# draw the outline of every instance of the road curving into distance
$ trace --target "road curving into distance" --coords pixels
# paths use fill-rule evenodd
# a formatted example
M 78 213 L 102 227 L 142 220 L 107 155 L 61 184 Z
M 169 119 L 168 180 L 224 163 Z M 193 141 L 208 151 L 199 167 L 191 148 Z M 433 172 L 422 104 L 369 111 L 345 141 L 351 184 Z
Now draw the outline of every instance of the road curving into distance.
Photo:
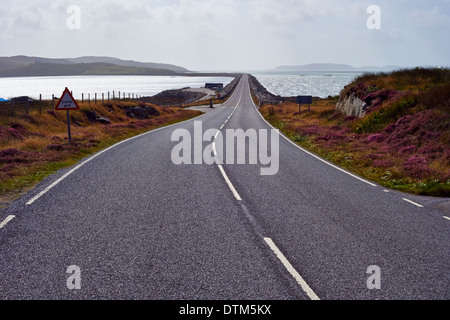
M 39 186 L 11 205 L 0 217 L 0 299 L 89 299 L 216 300 L 239 300 L 450 299 L 449 285 L 450 221 L 428 204 L 428 200 L 387 190 L 337 167 L 295 145 L 280 135 L 261 117 L 251 98 L 248 77 L 244 76 L 229 100 L 220 107 L 199 118 L 149 132 L 116 145 L 46 179 Z M 261 168 L 268 167 L 267 163 L 250 164 L 251 153 L 246 153 L 245 164 L 232 164 L 224 159 L 237 148 L 225 148 L 230 140 L 226 134 L 240 129 L 259 133 L 256 149 L 252 138 L 245 141 L 246 150 L 260 150 L 263 141 L 269 141 L 268 150 L 280 150 L 272 155 L 272 174 L 262 175 Z M 200 159 L 201 164 L 174 164 L 174 150 L 182 140 L 174 140 L 175 132 L 189 134 L 192 139 L 192 162 Z M 211 145 L 215 155 L 225 160 L 217 164 L 206 164 L 203 158 Z M 200 125 L 202 132 L 216 133 L 213 138 L 196 145 Z M 266 132 L 268 139 L 261 139 L 261 132 Z

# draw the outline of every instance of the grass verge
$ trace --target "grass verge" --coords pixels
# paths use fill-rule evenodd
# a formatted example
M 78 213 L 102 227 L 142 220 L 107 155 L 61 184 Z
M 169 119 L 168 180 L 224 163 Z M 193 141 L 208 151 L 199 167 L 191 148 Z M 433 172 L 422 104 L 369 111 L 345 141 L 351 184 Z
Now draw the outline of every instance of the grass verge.
M 201 112 L 176 108 L 167 108 L 139 102 L 128 101 L 112 104 L 80 104 L 80 111 L 71 111 L 72 133 L 72 143 L 68 143 L 67 132 L 66 113 L 57 111 L 45 110 L 41 114 L 36 111 L 29 114 L 18 114 L 14 117 L 0 114 L 0 208 L 6 207 L 13 201 L 32 188 L 46 177 L 61 169 L 72 166 L 84 158 L 124 140 L 151 130 L 180 122 L 199 116 Z M 51 105 L 48 101 L 45 106 Z
M 450 180 L 449 167 L 450 153 L 448 145 L 448 118 L 442 118 L 443 114 L 438 110 L 423 110 L 415 104 L 418 109 L 416 113 L 411 113 L 409 97 L 405 98 L 407 102 L 399 103 L 390 111 L 397 121 L 394 126 L 390 123 L 393 118 L 378 114 L 380 120 L 376 122 L 377 114 L 372 118 L 363 118 L 347 117 L 336 112 L 337 97 L 316 101 L 309 112 L 303 109 L 300 115 L 298 105 L 287 102 L 280 105 L 265 105 L 260 110 L 265 119 L 299 145 L 333 163 L 364 178 L 375 182 L 387 188 L 414 194 L 431 196 L 450 197 Z M 399 114 L 398 109 L 408 109 L 408 115 Z M 360 125 L 369 122 L 362 130 Z

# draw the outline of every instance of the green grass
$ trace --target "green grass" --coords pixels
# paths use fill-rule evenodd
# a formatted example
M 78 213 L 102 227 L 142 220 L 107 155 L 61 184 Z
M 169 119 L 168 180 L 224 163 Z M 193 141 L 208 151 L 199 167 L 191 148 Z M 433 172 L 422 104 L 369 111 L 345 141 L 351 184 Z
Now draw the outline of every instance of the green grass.
M 187 120 L 199 115 L 202 113 L 191 111 L 187 113 L 177 115 L 177 110 L 172 113 L 170 113 L 165 122 L 157 125 L 151 124 L 142 127 L 117 129 L 113 131 L 105 130 L 100 130 L 104 127 L 98 127 L 100 131 L 94 131 L 94 133 L 101 138 L 97 144 L 87 147 L 81 143 L 79 147 L 74 147 L 59 161 L 44 160 L 39 162 L 24 166 L 18 166 L 14 171 L 14 175 L 10 178 L 0 180 L 0 208 L 8 206 L 11 202 L 19 197 L 47 177 L 61 169 L 73 166 L 81 160 L 117 143 L 127 139 L 158 128 L 167 126 Z M 46 124 L 49 120 L 48 114 L 41 118 L 47 121 L 33 127 L 34 130 L 44 132 L 50 136 L 52 135 Z M 68 146 L 67 141 L 60 144 Z M 4 124 L 9 122 L 2 118 Z M 10 148 L 6 144 L 3 149 Z M 89 125 L 84 128 L 89 130 Z M 94 136 L 87 139 L 97 138 Z M 35 113 L 34 117 L 39 117 Z M 40 152 L 43 150 L 35 150 Z
M 409 110 L 415 106 L 417 102 L 417 97 L 413 95 L 408 95 L 390 105 L 389 107 L 381 108 L 381 109 L 371 113 L 355 122 L 354 126 L 354 130 L 358 133 L 374 133 L 379 131 L 385 128 L 389 124 L 394 122 L 399 119 L 403 116 L 409 113 Z
M 285 115 L 280 114 L 283 106 L 274 112 L 267 105 L 267 110 L 263 109 L 263 113 L 267 121 L 293 141 L 303 148 L 316 154 L 324 159 L 333 163 L 368 180 L 372 181 L 386 188 L 413 194 L 440 197 L 450 197 L 450 181 L 444 182 L 437 180 L 432 180 L 416 181 L 402 174 L 395 168 L 386 169 L 372 167 L 364 157 L 364 152 L 357 151 L 352 149 L 352 145 L 343 145 L 338 149 L 332 149 L 326 148 L 317 143 L 312 136 L 297 133 L 293 128 L 293 122 L 307 127 L 310 123 L 311 119 L 317 117 L 322 118 L 323 123 L 330 127 L 342 122 L 339 118 L 331 122 L 327 116 L 322 115 L 330 113 L 325 111 L 313 113 L 309 115 L 302 115 L 302 117 L 294 120 L 290 113 L 284 108 Z M 383 127 L 377 123 L 376 128 Z M 402 108 L 402 103 L 400 103 L 398 108 Z M 296 111 L 293 107 L 291 112 Z M 322 102 L 326 104 L 327 100 Z

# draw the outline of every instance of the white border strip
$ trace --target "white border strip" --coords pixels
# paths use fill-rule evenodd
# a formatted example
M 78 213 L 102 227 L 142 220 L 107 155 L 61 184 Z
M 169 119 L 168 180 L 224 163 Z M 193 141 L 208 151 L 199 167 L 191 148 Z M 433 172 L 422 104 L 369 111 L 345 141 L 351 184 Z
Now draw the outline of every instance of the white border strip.
M 306 282 L 295 269 L 282 253 L 274 243 L 271 238 L 264 238 L 265 241 L 276 255 L 281 262 L 288 271 L 294 278 L 311 300 L 320 300 L 320 299 L 309 286 Z
M 404 198 L 403 199 L 403 200 L 412 204 L 420 208 L 423 208 L 424 206 L 408 199 Z
M 375 187 L 379 186 L 375 184 L 366 180 L 339 167 L 325 160 L 311 152 L 307 150 L 306 150 L 297 144 L 295 143 L 283 134 L 278 130 L 279 135 L 282 137 L 294 146 L 313 157 L 330 166 L 352 177 L 361 181 L 374 187 Z M 262 115 L 257 108 L 253 101 L 253 99 L 251 99 L 252 103 L 258 114 L 259 114 L 263 121 L 265 121 L 269 126 L 275 130 L 276 130 Z M 250 85 L 249 87 L 249 92 L 250 90 Z
M 122 144 L 141 137 L 163 130 L 175 126 L 180 125 L 180 124 L 201 118 L 211 113 L 209 112 L 198 117 L 177 123 L 167 126 L 155 129 L 127 139 L 119 142 L 103 150 L 92 156 L 75 167 L 54 182 L 34 197 L 26 203 L 27 206 L 31 205 L 65 179 L 79 169 L 104 153 Z M 216 110 L 220 108 L 216 108 Z
M 227 184 L 235 197 L 238 201 L 242 201 L 242 199 L 237 191 L 231 182 L 231 181 L 228 177 L 222 165 L 218 165 L 219 168 Z
M 220 169 L 221 173 L 229 188 L 232 192 L 234 196 L 238 201 L 242 201 L 242 199 L 232 183 L 225 171 L 222 165 L 218 164 L 218 168 Z M 216 133 L 212 147 L 214 155 L 217 157 L 216 140 L 218 136 L 221 131 L 231 118 L 237 109 L 242 99 L 243 93 L 241 93 L 241 96 L 236 106 L 233 111 L 222 126 L 220 130 Z
M 9 222 L 15 218 L 15 216 L 13 215 L 11 215 L 7 217 L 4 221 L 0 223 L 0 229 L 1 229 L 6 226 Z

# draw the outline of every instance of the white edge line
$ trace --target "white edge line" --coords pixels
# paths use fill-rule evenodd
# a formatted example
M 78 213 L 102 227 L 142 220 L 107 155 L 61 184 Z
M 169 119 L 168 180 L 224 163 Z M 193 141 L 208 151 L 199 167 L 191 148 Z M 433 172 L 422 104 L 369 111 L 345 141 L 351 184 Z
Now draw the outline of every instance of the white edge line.
M 283 134 L 278 130 L 273 127 L 262 115 L 256 107 L 256 106 L 253 101 L 253 99 L 251 99 L 253 105 L 262 119 L 264 121 L 271 127 L 275 130 L 277 130 L 279 135 L 294 146 L 313 157 L 330 166 L 350 176 L 374 187 L 377 187 L 377 185 L 364 179 L 345 170 L 331 163 L 309 151 L 303 148 L 297 144 L 295 143 Z
M 444 216 L 442 217 L 448 220 L 450 220 L 450 217 Z
M 15 216 L 13 215 L 11 215 L 7 217 L 4 221 L 0 223 L 0 229 L 1 229 L 6 226 L 9 222 L 15 218 Z
M 408 199 L 404 198 L 403 199 L 403 200 L 412 204 L 420 208 L 423 208 L 424 206 Z
M 272 239 L 270 238 L 264 238 L 265 241 L 276 255 L 281 262 L 288 271 L 294 278 L 311 300 L 320 300 L 320 299 L 309 286 L 306 282 L 295 269 L 282 253 L 274 243 Z
M 92 156 L 78 165 L 58 179 L 26 203 L 27 206 L 31 205 L 40 198 L 61 182 L 73 173 L 89 162 L 93 160 L 101 155 L 106 152 L 122 144 L 146 135 L 154 133 L 158 131 L 163 130 L 187 122 L 194 120 L 197 120 L 210 114 L 211 112 L 202 115 L 198 117 L 181 122 L 171 125 L 155 129 L 141 134 L 122 141 L 107 148 Z M 220 109 L 223 105 L 223 104 L 219 107 L 214 109 L 213 111 Z M 242 98 L 242 94 L 237 106 L 236 105 L 235 111 Z M 234 91 L 233 95 L 236 93 Z
M 238 201 L 242 201 L 242 199 L 232 183 L 225 171 L 222 165 L 218 164 L 217 165 L 221 172 L 223 177 L 227 184 L 229 188 L 232 192 L 234 196 Z M 241 101 L 243 94 L 243 92 L 236 106 L 233 111 L 225 122 L 222 126 L 220 130 L 218 131 L 217 132 L 214 138 L 213 147 L 213 152 L 216 157 L 217 155 L 216 145 L 215 141 L 217 138 L 220 132 L 225 125 L 231 118 L 238 107 Z
M 226 173 L 222 165 L 218 165 L 219 168 L 225 180 L 233 194 L 238 201 L 242 201 L 242 199 L 237 191 L 231 182 Z
M 82 162 L 51 184 L 38 194 L 26 203 L 27 206 L 31 205 L 65 179 L 83 166 L 101 155 L 106 152 L 122 144 L 130 141 L 156 132 L 162 130 L 167 129 L 174 126 L 180 125 L 180 124 L 194 120 L 197 120 L 207 115 L 212 112 L 208 112 L 198 117 L 181 122 L 177 123 L 167 126 L 155 129 L 141 134 L 127 139 L 119 142 L 101 151 Z M 216 110 L 220 108 L 216 108 Z

